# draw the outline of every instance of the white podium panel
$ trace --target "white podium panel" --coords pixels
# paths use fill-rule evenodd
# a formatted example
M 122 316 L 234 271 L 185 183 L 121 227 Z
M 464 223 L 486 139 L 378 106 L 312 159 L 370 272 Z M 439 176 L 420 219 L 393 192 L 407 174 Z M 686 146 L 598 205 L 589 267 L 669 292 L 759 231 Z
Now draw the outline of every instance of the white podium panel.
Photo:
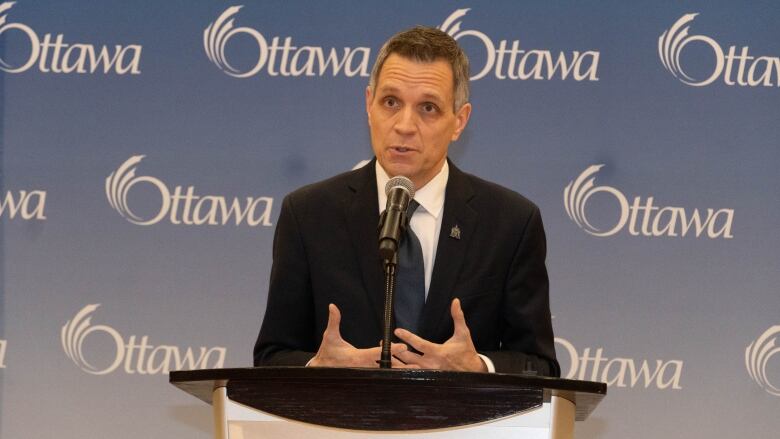
M 575 413 L 575 405 L 562 397 L 554 396 L 540 407 L 494 421 L 453 428 L 419 431 L 372 431 L 340 429 L 293 421 L 271 415 L 227 399 L 225 386 L 214 389 L 213 400 L 216 439 L 297 439 L 302 438 L 325 439 L 356 439 L 360 438 L 405 439 L 553 439 L 572 439 Z

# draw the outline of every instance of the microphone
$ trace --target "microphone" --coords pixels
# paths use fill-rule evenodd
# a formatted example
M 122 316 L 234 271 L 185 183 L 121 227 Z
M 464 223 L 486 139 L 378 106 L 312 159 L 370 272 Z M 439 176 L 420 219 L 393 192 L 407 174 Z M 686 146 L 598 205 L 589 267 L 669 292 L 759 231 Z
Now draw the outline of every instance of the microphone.
M 390 179 L 384 188 L 387 195 L 387 202 L 385 211 L 381 214 L 379 225 L 379 252 L 380 256 L 385 262 L 394 261 L 400 242 L 401 235 L 407 224 L 406 217 L 406 213 L 410 200 L 414 197 L 415 191 L 413 182 L 405 176 L 397 176 Z
M 402 176 L 397 176 L 390 179 L 385 187 L 387 198 L 386 208 L 380 217 L 379 226 L 379 254 L 384 263 L 385 279 L 385 299 L 383 317 L 383 331 L 382 348 L 380 358 L 377 362 L 382 369 L 390 369 L 392 364 L 391 353 L 391 341 L 393 322 L 393 310 L 395 282 L 395 273 L 397 261 L 397 252 L 402 234 L 407 224 L 407 216 L 406 212 L 409 204 L 415 193 L 414 185 L 410 179 Z

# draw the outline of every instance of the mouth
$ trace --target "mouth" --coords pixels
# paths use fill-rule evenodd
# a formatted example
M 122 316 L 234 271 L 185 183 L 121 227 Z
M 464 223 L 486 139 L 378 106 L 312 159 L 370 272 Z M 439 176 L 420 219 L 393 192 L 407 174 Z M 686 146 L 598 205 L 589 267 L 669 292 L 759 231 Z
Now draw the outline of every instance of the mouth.
M 400 153 L 405 153 L 417 151 L 414 149 L 409 147 L 401 146 L 392 146 L 388 148 L 393 152 Z

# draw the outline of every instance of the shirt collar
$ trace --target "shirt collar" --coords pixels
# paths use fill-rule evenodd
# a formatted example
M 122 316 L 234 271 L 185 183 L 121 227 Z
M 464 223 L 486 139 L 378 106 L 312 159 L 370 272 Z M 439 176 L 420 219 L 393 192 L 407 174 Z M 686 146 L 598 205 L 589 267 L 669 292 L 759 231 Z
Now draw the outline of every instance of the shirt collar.
M 438 219 L 442 212 L 445 198 L 446 186 L 448 181 L 449 171 L 448 162 L 445 160 L 441 170 L 435 177 L 416 192 L 414 198 L 426 212 Z M 379 209 L 380 213 L 386 209 L 387 197 L 385 193 L 385 187 L 390 178 L 377 160 L 375 164 L 378 195 Z

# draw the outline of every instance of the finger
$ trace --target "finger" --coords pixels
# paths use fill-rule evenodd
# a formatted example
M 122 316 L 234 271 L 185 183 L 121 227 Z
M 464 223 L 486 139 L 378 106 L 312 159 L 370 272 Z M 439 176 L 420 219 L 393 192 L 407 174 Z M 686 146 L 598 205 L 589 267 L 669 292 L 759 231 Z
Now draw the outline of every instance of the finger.
M 408 351 L 408 347 L 406 344 L 402 343 L 391 343 L 391 352 L 394 354 Z
M 454 325 L 454 334 L 463 336 L 470 335 L 468 327 L 465 320 L 465 316 L 463 312 L 461 307 L 460 300 L 457 298 L 452 301 L 451 308 L 451 314 L 453 319 Z
M 395 335 L 418 351 L 423 353 L 433 351 L 433 344 L 430 342 L 414 334 L 407 330 L 401 328 L 397 328 L 394 332 Z
M 401 343 L 391 342 L 391 350 L 396 349 L 401 349 L 399 348 L 407 349 L 407 346 L 403 343 Z M 383 340 L 380 340 L 377 347 L 381 349 L 383 345 Z
M 393 356 L 401 361 L 405 364 L 424 364 L 424 358 L 418 354 L 411 351 L 403 351 Z
M 407 345 L 403 343 L 399 343 L 391 342 L 391 356 L 393 356 L 397 354 L 398 353 L 408 351 L 408 347 Z M 378 349 L 381 352 L 383 348 L 383 343 L 381 340 L 378 347 L 374 349 Z
M 341 316 L 339 310 L 335 304 L 329 304 L 328 308 L 329 314 L 327 327 L 325 332 L 332 337 L 341 338 L 339 329 Z

